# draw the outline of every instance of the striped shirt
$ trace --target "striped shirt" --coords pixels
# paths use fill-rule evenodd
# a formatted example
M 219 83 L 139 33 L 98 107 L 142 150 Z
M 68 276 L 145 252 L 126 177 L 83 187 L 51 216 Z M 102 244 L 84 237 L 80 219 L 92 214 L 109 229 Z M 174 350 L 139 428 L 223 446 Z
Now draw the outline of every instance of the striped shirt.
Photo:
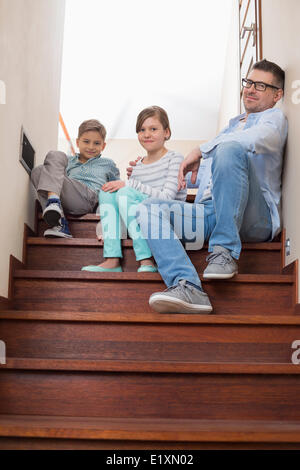
M 91 158 L 85 163 L 81 163 L 79 160 L 79 153 L 75 156 L 69 156 L 68 158 L 67 175 L 71 178 L 79 181 L 87 186 L 97 193 L 106 182 L 120 179 L 120 173 L 113 160 L 107 158 L 101 157 L 101 153 L 98 157 Z
M 140 160 L 133 169 L 132 175 L 126 184 L 131 187 L 151 197 L 162 199 L 175 200 L 181 200 L 185 202 L 187 190 L 185 189 L 178 191 L 178 176 L 180 165 L 184 158 L 181 154 L 170 150 L 159 160 L 153 163 L 145 164 Z

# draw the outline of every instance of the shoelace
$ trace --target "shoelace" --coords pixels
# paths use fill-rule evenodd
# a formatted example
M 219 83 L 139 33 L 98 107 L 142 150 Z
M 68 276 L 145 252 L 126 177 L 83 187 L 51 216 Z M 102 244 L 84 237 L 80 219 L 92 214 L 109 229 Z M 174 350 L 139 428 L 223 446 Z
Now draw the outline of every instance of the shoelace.
M 185 280 L 180 280 L 182 281 L 179 281 L 178 285 L 169 287 L 169 288 L 164 291 L 167 292 L 168 292 L 175 289 L 179 290 L 182 295 L 187 299 L 190 301 L 191 301 L 191 297 L 189 294 L 189 290 L 193 287 L 188 285 Z
M 51 198 L 53 199 L 48 199 L 47 202 L 46 207 L 47 207 L 52 204 L 56 204 L 60 206 L 61 208 L 61 203 L 59 199 L 57 199 Z
M 206 259 L 206 261 L 210 262 L 212 261 L 216 264 L 224 265 L 232 262 L 232 258 L 229 253 L 222 251 L 221 252 L 215 253 L 210 254 Z
M 67 233 L 70 234 L 70 232 L 67 219 L 64 217 L 60 219 L 59 224 L 61 227 L 62 231 Z

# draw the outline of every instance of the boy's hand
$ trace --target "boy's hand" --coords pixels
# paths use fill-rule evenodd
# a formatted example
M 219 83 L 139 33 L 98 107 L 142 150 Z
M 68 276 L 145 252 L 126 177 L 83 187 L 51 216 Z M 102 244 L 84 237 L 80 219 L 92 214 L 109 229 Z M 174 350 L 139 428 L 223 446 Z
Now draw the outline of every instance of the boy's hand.
M 187 173 L 191 171 L 192 173 L 191 179 L 191 183 L 194 184 L 196 183 L 197 174 L 199 169 L 201 157 L 202 157 L 202 154 L 199 148 L 196 148 L 187 155 L 187 156 L 181 164 L 179 171 L 178 178 L 178 190 L 180 190 L 186 188 L 186 182 L 185 177 Z
M 142 157 L 138 157 L 135 161 L 130 161 L 129 164 L 130 166 L 126 168 L 127 175 L 128 179 L 130 178 L 133 170 L 133 167 L 136 166 L 137 162 L 142 159 Z
M 104 184 L 101 189 L 105 192 L 109 192 L 111 193 L 116 191 L 120 189 L 125 186 L 125 184 L 124 182 L 120 180 L 115 180 L 117 181 L 111 181 Z

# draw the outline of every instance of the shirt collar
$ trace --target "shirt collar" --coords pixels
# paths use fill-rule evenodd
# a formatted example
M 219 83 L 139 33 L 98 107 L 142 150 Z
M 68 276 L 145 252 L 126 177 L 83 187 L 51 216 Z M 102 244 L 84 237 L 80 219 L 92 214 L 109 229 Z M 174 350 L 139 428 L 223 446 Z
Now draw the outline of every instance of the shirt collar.
M 85 164 L 91 161 L 93 161 L 101 157 L 102 154 L 101 153 L 97 156 L 89 159 L 87 162 L 83 163 L 79 160 L 79 158 L 80 154 L 76 153 L 77 154 L 73 157 L 76 159 L 76 163 L 83 164 Z

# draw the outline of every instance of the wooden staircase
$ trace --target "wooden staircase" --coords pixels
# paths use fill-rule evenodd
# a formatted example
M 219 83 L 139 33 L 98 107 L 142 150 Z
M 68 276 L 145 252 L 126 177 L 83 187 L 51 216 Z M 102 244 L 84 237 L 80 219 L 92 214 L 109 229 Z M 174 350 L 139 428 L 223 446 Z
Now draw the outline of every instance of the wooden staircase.
M 39 213 L 35 232 L 25 228 L 23 262 L 11 258 L 10 299 L 0 303 L 0 339 L 6 343 L 7 360 L 5 365 L 0 365 L 0 449 L 298 449 L 300 444 L 300 366 L 291 363 L 293 341 L 300 339 L 300 316 L 297 312 L 297 262 L 283 269 L 284 239 L 272 243 L 244 244 L 237 277 L 226 281 L 203 281 L 205 291 L 209 294 L 214 308 L 213 315 L 183 315 L 157 314 L 150 309 L 148 299 L 151 293 L 165 288 L 159 274 L 137 273 L 131 240 L 124 241 L 124 273 L 91 273 L 79 271 L 83 265 L 97 264 L 103 245 L 94 238 L 99 217 L 93 214 L 77 218 L 69 217 L 70 228 L 75 239 L 43 239 L 44 223 Z M 199 252 L 188 252 L 199 273 L 204 272 L 206 249 Z

